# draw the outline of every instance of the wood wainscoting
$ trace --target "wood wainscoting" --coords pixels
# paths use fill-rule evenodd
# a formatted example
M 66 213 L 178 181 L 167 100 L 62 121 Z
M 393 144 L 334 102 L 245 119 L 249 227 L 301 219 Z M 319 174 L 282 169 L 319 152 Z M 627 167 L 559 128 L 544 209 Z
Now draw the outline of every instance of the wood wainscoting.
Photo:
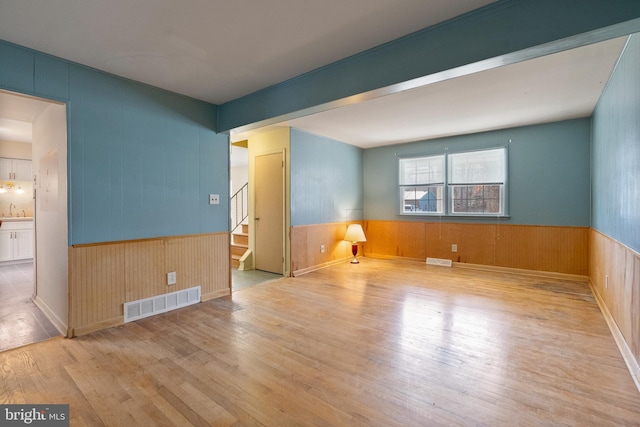
M 70 337 L 81 335 L 107 327 L 118 325 L 124 322 L 123 303 L 128 302 L 201 285 L 202 301 L 231 294 L 229 232 L 202 235 L 180 236 L 119 242 L 76 245 L 69 248 L 69 328 L 66 335 Z M 167 286 L 167 272 L 176 271 L 176 285 Z
M 348 224 L 344 222 L 336 223 L 321 224 L 297 226 L 291 227 L 291 268 L 292 276 L 295 276 L 340 262 L 345 261 L 352 258 L 351 244 L 343 240 Z M 360 245 L 358 255 L 363 255 L 362 245 Z M 321 252 L 321 245 L 324 245 L 324 253 Z
M 590 235 L 590 284 L 623 356 L 640 391 L 640 254 L 615 240 L 592 229 Z
M 588 275 L 589 227 L 576 227 L 494 224 L 448 223 L 432 222 L 390 221 L 369 220 L 364 222 L 364 227 L 367 241 L 364 245 L 364 255 L 376 258 L 404 258 L 424 261 L 427 257 L 448 259 L 454 262 L 584 276 Z M 452 244 L 457 244 L 457 252 L 452 252 Z

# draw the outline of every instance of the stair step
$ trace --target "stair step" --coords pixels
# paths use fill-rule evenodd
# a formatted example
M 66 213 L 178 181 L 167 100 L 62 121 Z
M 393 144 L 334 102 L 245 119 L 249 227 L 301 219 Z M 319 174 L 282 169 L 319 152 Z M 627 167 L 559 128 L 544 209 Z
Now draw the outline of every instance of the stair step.
M 248 224 L 243 223 L 238 231 L 235 231 L 231 236 L 231 264 L 233 268 L 238 268 L 240 265 L 240 259 L 248 249 L 249 239 L 249 229 Z
M 248 234 L 242 233 L 236 233 L 232 234 L 232 244 L 241 245 L 248 245 L 249 238 Z
M 240 265 L 240 260 L 241 256 L 239 255 L 232 255 L 231 260 L 231 266 L 234 268 L 238 268 Z
M 246 251 L 248 248 L 248 246 L 246 245 L 231 244 L 231 254 L 233 255 L 237 255 L 241 257 Z

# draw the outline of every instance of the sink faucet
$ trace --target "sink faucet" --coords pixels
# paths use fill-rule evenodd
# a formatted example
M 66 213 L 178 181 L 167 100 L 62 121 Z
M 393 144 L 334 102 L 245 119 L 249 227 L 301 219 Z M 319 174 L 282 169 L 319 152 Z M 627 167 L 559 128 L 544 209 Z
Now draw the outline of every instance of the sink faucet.
M 10 209 L 10 217 L 13 217 L 13 211 L 12 213 L 13 208 L 16 208 L 16 205 L 14 203 L 10 203 L 9 207 Z

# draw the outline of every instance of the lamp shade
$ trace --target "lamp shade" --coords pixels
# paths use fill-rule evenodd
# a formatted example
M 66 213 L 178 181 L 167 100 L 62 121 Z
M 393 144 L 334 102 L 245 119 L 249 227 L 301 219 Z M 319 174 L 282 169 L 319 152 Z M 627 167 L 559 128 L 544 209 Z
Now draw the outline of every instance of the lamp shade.
M 366 242 L 366 238 L 363 230 L 361 224 L 350 224 L 347 229 L 344 239 L 345 241 L 356 242 Z

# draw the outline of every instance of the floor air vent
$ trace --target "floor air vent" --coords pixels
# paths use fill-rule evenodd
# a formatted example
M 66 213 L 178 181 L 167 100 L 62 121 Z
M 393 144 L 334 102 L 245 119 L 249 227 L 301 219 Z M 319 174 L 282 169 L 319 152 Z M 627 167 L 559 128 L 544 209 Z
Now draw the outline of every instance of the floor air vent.
M 195 304 L 201 301 L 201 288 L 198 286 L 191 288 L 177 291 L 153 297 L 125 303 L 124 306 L 124 322 L 126 323 L 165 312 Z
M 452 261 L 447 259 L 431 258 L 427 258 L 426 263 L 430 265 L 445 266 L 451 267 L 452 265 Z

